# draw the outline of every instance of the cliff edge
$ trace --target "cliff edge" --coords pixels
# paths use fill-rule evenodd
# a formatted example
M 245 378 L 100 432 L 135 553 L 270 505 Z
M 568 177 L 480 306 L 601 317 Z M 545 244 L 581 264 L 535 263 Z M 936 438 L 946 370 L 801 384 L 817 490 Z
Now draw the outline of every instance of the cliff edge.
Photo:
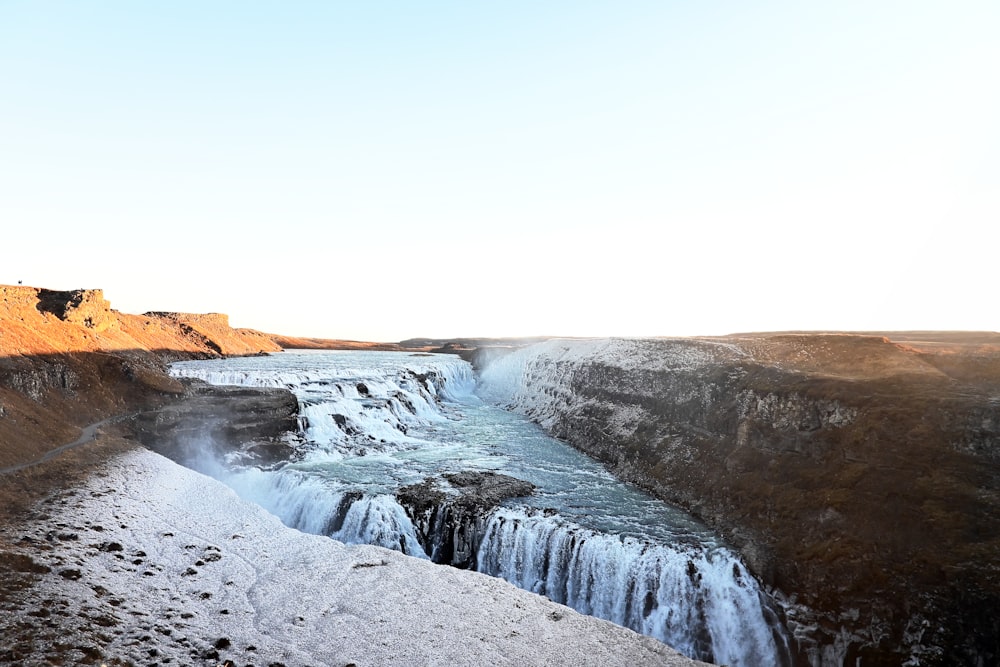
M 983 665 L 1000 661 L 1000 420 L 1000 334 L 934 336 L 925 332 L 920 335 L 770 334 L 720 338 L 580 341 L 556 340 L 508 353 L 484 350 L 480 359 L 481 391 L 495 402 L 528 415 L 550 432 L 607 464 L 617 475 L 688 509 L 719 530 L 739 549 L 754 572 L 785 601 L 789 624 L 799 644 L 798 665 Z
M 31 462 L 80 435 L 82 426 L 113 415 L 146 410 L 184 392 L 180 383 L 165 373 L 168 360 L 256 354 L 282 350 L 267 335 L 251 330 L 230 328 L 226 315 L 166 313 L 124 314 L 112 309 L 101 290 L 58 291 L 24 286 L 0 286 L 0 469 Z
M 112 310 L 99 289 L 64 292 L 0 285 L 0 638 L 0 665 L 51 664 L 264 664 L 461 665 L 504 664 L 701 666 L 655 640 L 571 610 L 495 578 L 435 565 L 376 547 L 343 545 L 333 540 L 292 530 L 221 484 L 137 446 L 137 440 L 170 456 L 180 444 L 174 436 L 189 428 L 243 445 L 248 438 L 277 436 L 282 424 L 295 424 L 296 400 L 285 389 L 227 388 L 181 384 L 165 372 L 168 360 L 280 351 L 271 338 L 253 331 L 231 329 L 225 316 L 170 313 L 122 314 Z M 90 442 L 102 419 L 123 414 L 130 417 L 128 430 L 104 429 Z M 268 456 L 256 446 L 243 454 L 259 460 Z

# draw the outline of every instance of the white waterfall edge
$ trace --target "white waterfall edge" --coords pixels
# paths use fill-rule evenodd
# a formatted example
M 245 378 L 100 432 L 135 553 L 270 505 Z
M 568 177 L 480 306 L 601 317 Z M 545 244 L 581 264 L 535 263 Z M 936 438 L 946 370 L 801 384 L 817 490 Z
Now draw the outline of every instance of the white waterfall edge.
M 410 664 L 459 666 L 488 664 L 607 665 L 697 665 L 659 642 L 610 623 L 584 616 L 492 577 L 438 566 L 378 547 L 353 546 L 290 529 L 255 504 L 242 500 L 224 485 L 146 450 L 136 450 L 114 459 L 46 519 L 20 528 L 27 536 L 45 544 L 45 534 L 59 524 L 81 532 L 80 540 L 57 542 L 51 551 L 33 553 L 34 558 L 58 571 L 66 561 L 79 564 L 80 576 L 74 579 L 51 574 L 44 579 L 46 597 L 64 599 L 74 608 L 92 609 L 103 603 L 106 616 L 118 623 L 106 648 L 106 657 L 145 664 L 150 641 L 158 648 L 157 661 L 191 662 L 190 649 L 227 643 L 219 659 L 254 663 L 391 665 Z M 139 564 L 111 550 L 93 549 L 93 543 L 117 544 Z
M 782 664 L 779 651 L 762 606 L 760 587 L 736 556 L 725 549 L 706 550 L 701 548 L 654 544 L 595 532 L 560 518 L 516 508 L 501 508 L 492 515 L 478 554 L 479 571 L 496 576 L 585 613 L 611 621 L 668 643 L 686 655 L 710 655 L 721 664 L 745 666 Z
M 569 595 L 554 595 L 551 590 L 538 590 L 531 580 L 532 567 L 523 553 L 516 555 L 525 571 L 520 573 L 497 563 L 483 567 L 489 558 L 480 557 L 480 571 L 503 577 L 525 589 L 543 593 L 582 612 L 603 618 L 675 645 L 688 655 L 708 655 L 732 665 L 777 663 L 775 644 L 760 607 L 759 588 L 737 559 L 729 553 L 686 555 L 665 546 L 653 557 L 634 558 L 636 550 L 613 536 L 591 535 L 590 544 L 617 545 L 630 562 L 647 561 L 655 566 L 654 579 L 640 597 L 654 597 L 652 614 L 629 613 L 626 587 L 639 585 L 651 575 L 645 572 L 606 572 L 616 569 L 614 558 L 605 558 L 589 549 L 591 577 L 603 577 L 604 593 L 593 586 Z M 406 369 L 338 369 L 337 377 L 313 370 L 249 372 L 214 368 L 209 364 L 175 365 L 175 374 L 196 377 L 212 383 L 289 387 L 305 402 L 307 437 L 345 447 L 343 423 L 358 425 L 363 433 L 377 437 L 387 428 L 386 441 L 406 443 L 404 424 L 410 419 L 420 423 L 442 418 L 436 396 L 450 390 L 452 399 L 468 400 L 474 384 L 470 366 L 456 357 L 427 361 L 407 359 Z M 363 496 L 344 510 L 338 485 L 298 476 L 294 470 L 266 472 L 247 470 L 214 473 L 243 497 L 257 502 L 293 528 L 354 543 L 374 544 L 425 558 L 409 519 L 392 496 Z M 516 394 L 528 387 L 549 391 L 538 375 L 525 382 L 524 362 L 534 357 L 516 353 L 502 360 L 508 373 L 500 385 Z M 685 583 L 684 566 L 677 561 L 694 558 L 698 577 L 712 577 L 712 585 L 694 592 Z M 589 341 L 576 345 L 570 357 L 593 354 L 597 349 L 608 351 L 609 341 Z M 323 392 L 334 391 L 336 401 L 323 400 L 310 384 L 323 383 Z M 735 567 L 752 586 L 742 585 L 733 574 Z M 416 371 L 441 380 L 438 384 L 426 376 L 414 383 Z M 554 342 L 562 355 L 571 349 Z M 400 400 L 407 402 L 404 409 L 395 404 Z M 539 562 L 549 557 L 535 554 Z M 615 349 L 616 356 L 629 350 Z

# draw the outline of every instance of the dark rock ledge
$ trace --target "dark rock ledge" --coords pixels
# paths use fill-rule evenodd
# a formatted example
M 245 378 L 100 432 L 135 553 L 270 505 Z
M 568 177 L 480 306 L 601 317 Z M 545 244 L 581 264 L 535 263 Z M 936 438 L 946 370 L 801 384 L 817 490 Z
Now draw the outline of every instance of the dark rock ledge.
M 477 552 L 491 514 L 504 500 L 531 495 L 535 488 L 532 483 L 506 475 L 488 471 L 465 471 L 456 473 L 445 473 L 440 479 L 428 478 L 419 483 L 400 488 L 396 493 L 397 502 L 404 507 L 416 529 L 418 539 L 432 561 L 466 569 L 475 569 Z
M 277 388 L 209 385 L 199 380 L 184 380 L 185 391 L 182 397 L 156 410 L 140 413 L 133 418 L 134 437 L 147 447 L 181 464 L 192 465 L 207 458 L 228 459 L 235 463 L 255 465 L 265 467 L 293 460 L 297 457 L 298 403 L 296 397 L 287 389 Z

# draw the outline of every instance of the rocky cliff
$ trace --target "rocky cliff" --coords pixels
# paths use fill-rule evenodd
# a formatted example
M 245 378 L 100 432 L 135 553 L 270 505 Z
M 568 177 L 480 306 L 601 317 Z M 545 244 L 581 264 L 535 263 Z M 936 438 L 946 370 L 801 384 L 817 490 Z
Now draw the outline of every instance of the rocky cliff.
M 166 373 L 165 362 L 185 358 L 205 358 L 279 351 L 280 347 L 264 334 L 250 330 L 229 328 L 227 316 L 171 313 L 124 314 L 112 309 L 100 290 L 57 291 L 23 286 L 0 286 L 0 468 L 35 460 L 52 449 L 74 439 L 84 425 L 112 415 L 142 411 L 184 392 L 182 385 Z
M 288 456 L 274 449 L 294 445 L 278 436 L 296 424 L 298 402 L 285 389 L 183 385 L 164 372 L 167 360 L 278 351 L 270 336 L 229 328 L 226 316 L 167 313 L 128 315 L 114 312 L 99 290 L 64 292 L 0 285 L 0 665 L 51 664 L 416 664 L 461 666 L 498 663 L 699 666 L 655 640 L 571 610 L 494 578 L 435 565 L 374 547 L 347 545 L 287 528 L 222 485 L 136 446 L 134 438 L 175 459 L 189 458 L 193 433 L 260 465 Z M 446 502 L 448 515 L 528 489 L 475 475 L 455 474 L 445 480 L 457 497 Z M 118 414 L 130 415 L 126 436 L 104 431 L 88 446 L 63 449 L 83 432 L 93 434 L 93 422 Z M 437 522 L 433 526 L 454 532 L 460 550 L 462 524 Z
M 446 474 L 440 480 L 429 478 L 420 483 L 403 487 L 395 493 L 397 501 L 403 506 L 414 525 L 421 545 L 432 561 L 466 569 L 476 569 L 477 555 L 492 512 L 506 499 L 531 495 L 535 487 L 529 482 L 495 472 L 465 471 Z
M 801 334 L 748 336 L 711 339 L 578 341 L 555 340 L 508 354 L 484 351 L 478 360 L 485 392 L 497 402 L 529 415 L 551 433 L 603 461 L 620 476 L 688 509 L 718 529 L 739 549 L 753 570 L 785 601 L 789 625 L 798 641 L 798 662 L 804 665 L 995 664 L 1000 658 L 1000 409 L 1000 335 L 985 339 L 893 341 L 881 336 Z

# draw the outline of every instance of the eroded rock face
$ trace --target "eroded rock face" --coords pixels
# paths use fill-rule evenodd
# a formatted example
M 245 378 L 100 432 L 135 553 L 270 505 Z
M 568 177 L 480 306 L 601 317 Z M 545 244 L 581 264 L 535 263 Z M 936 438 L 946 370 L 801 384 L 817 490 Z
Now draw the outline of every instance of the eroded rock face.
M 60 291 L 41 289 L 37 306 L 40 311 L 52 313 L 61 320 L 88 328 L 98 333 L 117 326 L 118 320 L 108 301 L 104 298 L 102 289 L 85 289 L 69 291 Z
M 81 427 L 114 415 L 127 415 L 168 402 L 185 391 L 179 382 L 167 373 L 166 362 L 174 360 L 264 353 L 281 349 L 268 337 L 256 331 L 229 328 L 225 315 L 127 315 L 111 309 L 101 290 L 56 291 L 24 286 L 0 286 L 0 444 L 0 468 L 28 463 L 79 436 Z
M 553 434 L 608 464 L 619 476 L 687 508 L 720 530 L 742 553 L 751 567 L 786 603 L 789 624 L 799 644 L 799 665 L 897 665 L 911 659 L 923 664 L 985 665 L 1000 659 L 1000 476 L 999 378 L 940 370 L 978 366 L 952 357 L 963 354 L 1000 356 L 1000 349 L 951 350 L 945 364 L 939 347 L 915 350 L 876 336 L 762 336 L 747 338 L 590 342 L 556 341 L 485 364 L 484 383 L 505 364 L 518 366 L 515 389 L 502 403 L 532 417 Z
M 156 410 L 139 413 L 133 420 L 136 438 L 149 448 L 177 462 L 197 468 L 200 461 L 226 459 L 234 463 L 267 466 L 296 459 L 296 436 L 298 421 L 298 401 L 289 390 L 278 388 L 214 386 L 195 380 L 189 380 L 183 397 Z
M 506 499 L 530 495 L 535 487 L 529 482 L 498 473 L 486 471 L 465 471 L 443 475 L 441 479 L 429 478 L 418 484 L 403 487 L 396 492 L 397 500 L 406 510 L 416 529 L 418 539 L 432 561 L 466 569 L 475 569 L 477 552 L 492 511 Z

